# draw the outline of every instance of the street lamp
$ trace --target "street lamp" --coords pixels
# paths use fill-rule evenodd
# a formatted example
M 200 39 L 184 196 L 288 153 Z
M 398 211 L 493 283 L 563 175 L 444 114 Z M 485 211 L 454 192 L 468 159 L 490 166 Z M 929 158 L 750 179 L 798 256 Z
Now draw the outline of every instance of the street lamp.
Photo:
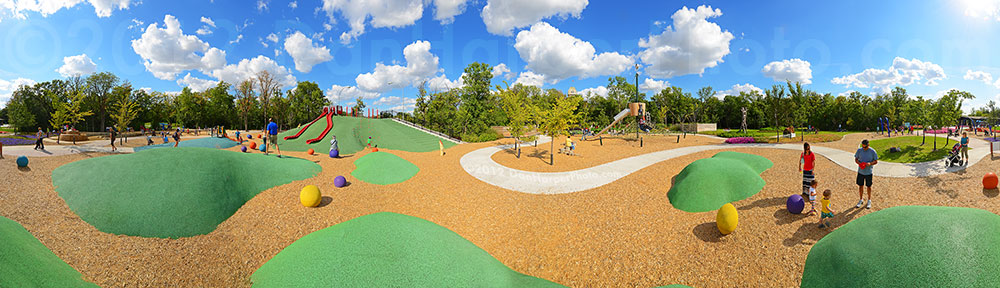
M 638 79 L 640 66 L 637 62 L 635 65 L 635 89 L 636 103 L 640 102 L 639 96 Z M 639 138 L 639 131 L 640 129 L 638 120 L 636 120 L 636 134 L 638 140 Z M 640 104 L 637 104 L 637 110 L 639 105 Z M 641 111 L 635 111 L 638 113 Z M 637 115 L 640 117 L 643 115 Z

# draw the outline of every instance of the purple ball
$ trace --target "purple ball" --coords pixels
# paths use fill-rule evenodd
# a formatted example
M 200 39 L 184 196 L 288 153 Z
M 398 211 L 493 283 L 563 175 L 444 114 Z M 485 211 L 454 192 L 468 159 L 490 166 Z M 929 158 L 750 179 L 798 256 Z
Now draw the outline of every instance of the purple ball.
M 346 181 L 345 177 L 341 176 L 337 176 L 334 180 L 334 183 L 335 187 L 340 188 L 345 186 L 346 185 Z
M 330 158 L 338 158 L 339 156 L 339 150 L 330 150 L 329 155 Z
M 246 151 L 247 153 L 247 148 L 246 146 L 242 146 L 241 149 L 241 151 L 245 153 Z
M 805 206 L 805 202 L 801 195 L 797 194 L 789 196 L 786 202 L 786 207 L 789 212 L 793 214 L 801 214 Z

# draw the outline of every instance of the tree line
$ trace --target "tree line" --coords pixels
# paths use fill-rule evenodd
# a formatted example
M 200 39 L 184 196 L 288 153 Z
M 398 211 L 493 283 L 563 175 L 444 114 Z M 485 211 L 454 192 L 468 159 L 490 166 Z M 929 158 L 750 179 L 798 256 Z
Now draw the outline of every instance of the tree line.
M 743 107 L 747 109 L 747 126 L 751 129 L 782 127 L 813 127 L 819 130 L 875 130 L 879 118 L 888 118 L 891 126 L 897 127 L 907 123 L 932 127 L 954 126 L 961 113 L 962 102 L 975 97 L 970 93 L 953 89 L 937 99 L 909 95 L 904 88 L 896 87 L 889 93 L 869 95 L 855 92 L 845 95 L 822 94 L 805 88 L 799 83 L 786 82 L 761 91 L 752 91 L 719 97 L 712 87 L 702 87 L 693 94 L 675 86 L 668 87 L 649 96 L 624 77 L 609 77 L 606 96 L 589 93 L 568 95 L 562 91 L 518 84 L 492 85 L 491 65 L 476 62 L 467 66 L 462 77 L 464 86 L 443 91 L 428 91 L 426 83 L 419 85 L 413 112 L 384 112 L 382 117 L 399 117 L 468 142 L 492 141 L 500 136 L 492 127 L 505 126 L 509 131 L 523 133 L 532 130 L 560 134 L 547 128 L 555 127 L 564 130 L 586 128 L 599 129 L 613 122 L 613 116 L 637 100 L 645 104 L 650 117 L 646 121 L 661 131 L 685 122 L 718 123 L 719 128 L 737 129 L 741 127 Z M 32 131 L 38 127 L 46 129 L 69 125 L 84 131 L 105 131 L 107 127 L 140 129 L 146 123 L 171 123 L 193 128 L 221 125 L 245 129 L 261 129 L 268 117 L 287 129 L 310 121 L 330 103 L 316 83 L 307 81 L 300 82 L 292 89 L 282 91 L 273 76 L 264 71 L 235 85 L 224 82 L 202 92 L 194 92 L 185 87 L 180 93 L 167 93 L 134 88 L 132 84 L 108 72 L 48 81 L 18 88 L 0 115 L 20 131 Z M 998 115 L 995 103 L 991 101 L 985 108 L 973 110 L 973 115 L 989 116 L 995 122 Z M 622 125 L 623 129 L 635 129 L 634 118 L 628 118 Z M 366 105 L 358 97 L 354 111 L 363 111 Z
M 300 82 L 292 89 L 282 91 L 277 81 L 265 70 L 250 79 L 246 79 L 234 87 L 229 83 L 221 81 L 215 86 L 202 92 L 193 92 L 188 86 L 178 93 L 167 93 L 134 88 L 132 84 L 109 72 L 96 73 L 86 77 L 72 77 L 65 79 L 58 79 L 20 87 L 14 91 L 6 107 L 0 111 L 0 118 L 4 118 L 19 131 L 33 131 L 39 128 L 47 130 L 60 128 L 67 125 L 82 131 L 105 131 L 110 127 L 123 131 L 130 128 L 136 130 L 144 128 L 146 123 L 150 123 L 153 129 L 160 129 L 160 122 L 190 128 L 202 128 L 216 126 L 223 126 L 240 129 L 261 129 L 269 117 L 284 128 L 310 121 L 330 103 L 316 83 L 307 81 Z

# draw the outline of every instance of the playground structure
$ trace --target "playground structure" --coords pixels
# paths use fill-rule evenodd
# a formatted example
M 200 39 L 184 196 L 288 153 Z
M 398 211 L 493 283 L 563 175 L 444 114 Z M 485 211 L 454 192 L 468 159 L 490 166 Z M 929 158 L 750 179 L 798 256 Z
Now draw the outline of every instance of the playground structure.
M 588 140 L 588 136 L 591 137 L 597 137 L 605 133 L 621 121 L 627 117 L 639 117 L 640 122 L 640 126 L 644 126 L 645 121 L 648 117 L 648 113 L 646 110 L 645 103 L 629 103 L 628 106 L 617 114 L 615 116 L 612 122 L 604 128 L 598 132 L 594 134 L 590 135 L 586 135 L 581 139 Z M 644 128 L 639 126 L 639 129 L 642 129 L 648 132 L 648 125 Z
M 321 114 L 315 119 L 304 126 L 297 134 L 289 136 L 284 137 L 283 139 L 286 140 L 295 139 L 301 136 L 303 132 L 305 132 L 307 128 L 319 120 L 331 113 L 331 111 L 329 107 L 324 107 Z

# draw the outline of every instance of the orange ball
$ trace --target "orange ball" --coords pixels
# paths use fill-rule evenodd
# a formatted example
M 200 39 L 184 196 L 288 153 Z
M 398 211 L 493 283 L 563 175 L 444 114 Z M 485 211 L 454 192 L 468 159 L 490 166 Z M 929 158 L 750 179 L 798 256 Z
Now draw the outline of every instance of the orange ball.
M 307 154 L 310 155 L 314 155 L 315 152 L 314 149 L 311 148 L 307 150 Z
M 991 172 L 986 174 L 983 178 L 982 182 L 985 189 L 996 189 L 998 185 L 998 176 Z
M 256 149 L 257 147 L 257 143 L 255 142 L 251 142 L 250 145 L 250 149 Z
M 374 148 L 373 147 L 372 152 L 378 152 L 379 151 L 378 148 Z

